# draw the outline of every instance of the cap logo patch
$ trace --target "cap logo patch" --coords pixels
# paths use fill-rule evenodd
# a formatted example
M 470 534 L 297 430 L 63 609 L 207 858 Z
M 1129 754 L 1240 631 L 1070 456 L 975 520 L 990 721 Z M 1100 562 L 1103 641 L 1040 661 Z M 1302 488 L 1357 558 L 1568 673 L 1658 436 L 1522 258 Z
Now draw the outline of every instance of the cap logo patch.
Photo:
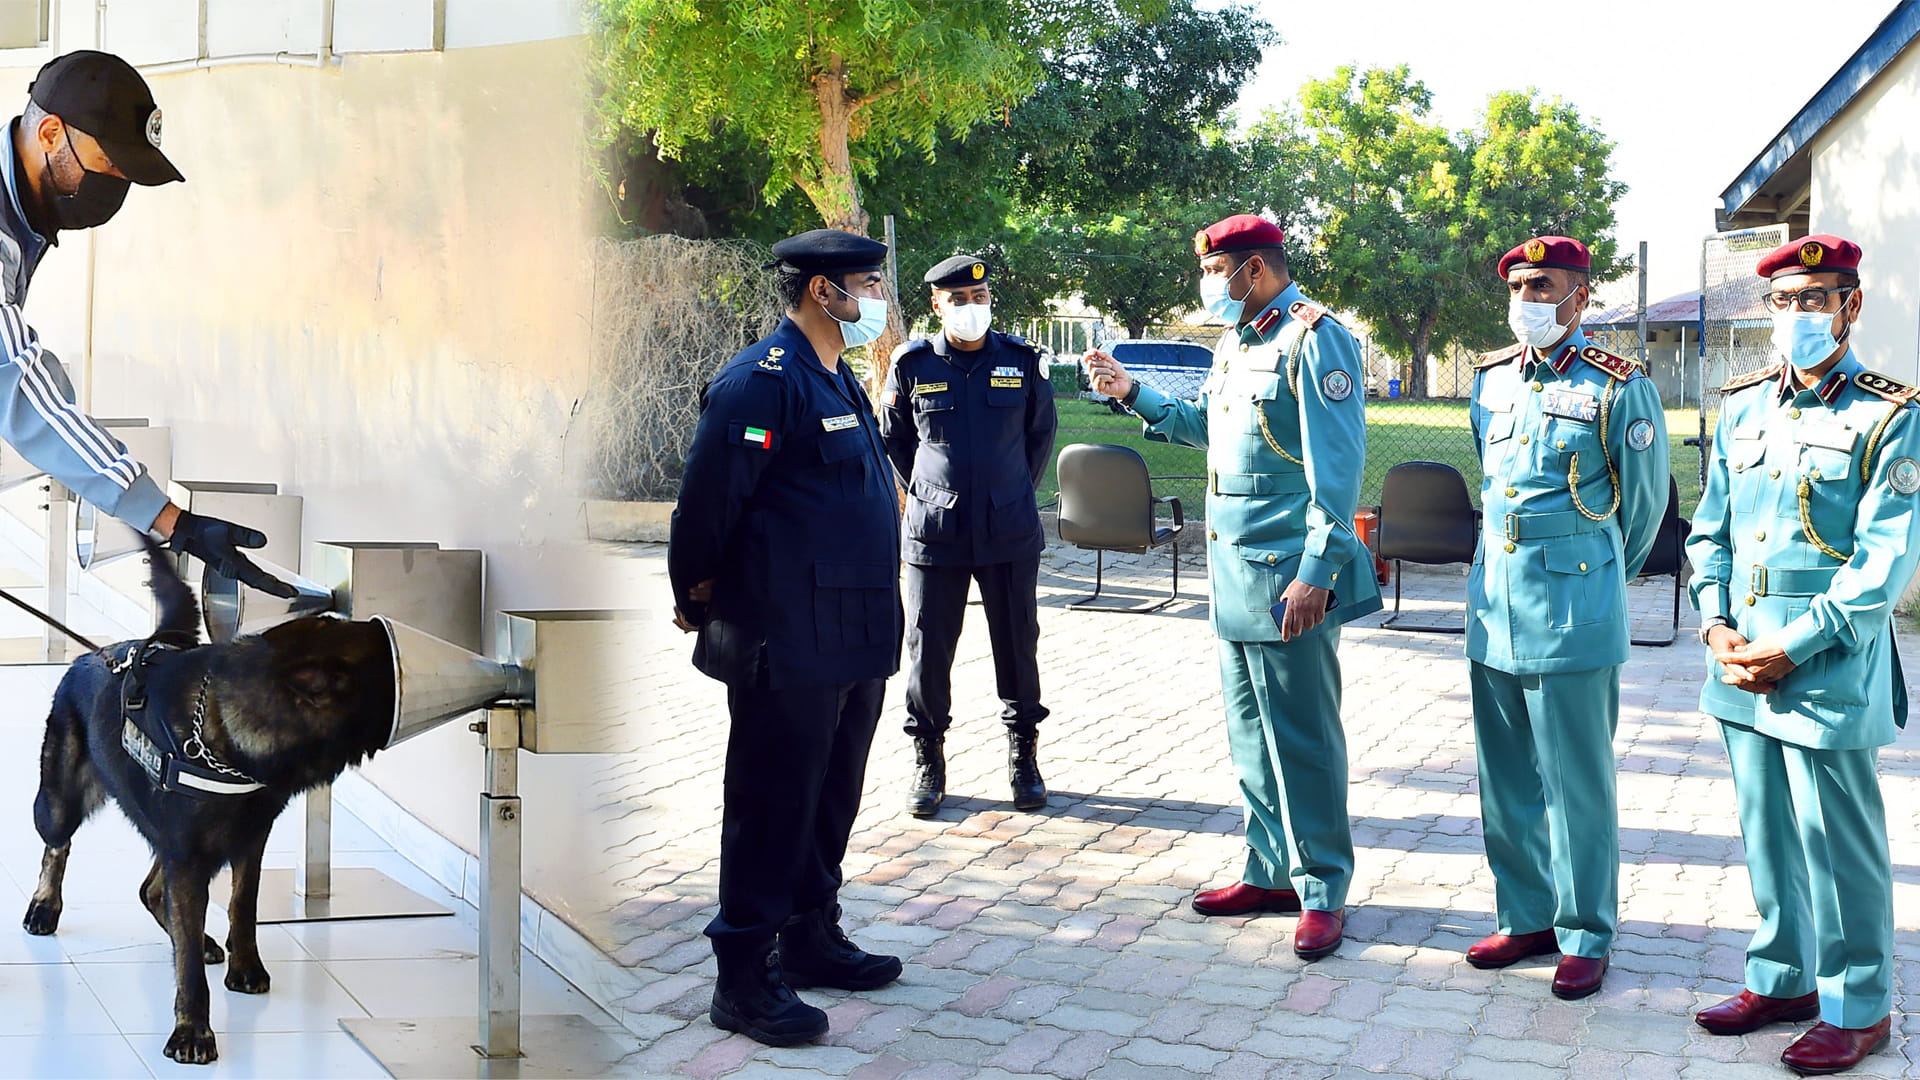
M 1194 235 L 1194 251 L 1197 256 L 1206 256 L 1212 249 L 1212 240 L 1206 230 L 1201 230 Z
M 1538 262 L 1544 259 L 1547 249 L 1545 242 L 1536 238 L 1526 242 L 1523 247 L 1523 255 L 1530 262 Z
M 145 127 L 145 135 L 150 144 L 157 149 L 161 147 L 162 135 L 162 110 L 156 106 L 148 117 Z
M 1820 243 L 1809 241 L 1801 246 L 1799 250 L 1799 259 L 1802 265 L 1809 268 L 1818 267 L 1822 262 L 1826 251 Z
M 976 261 L 971 268 L 971 275 L 973 279 L 977 281 L 983 279 L 986 272 L 984 264 Z

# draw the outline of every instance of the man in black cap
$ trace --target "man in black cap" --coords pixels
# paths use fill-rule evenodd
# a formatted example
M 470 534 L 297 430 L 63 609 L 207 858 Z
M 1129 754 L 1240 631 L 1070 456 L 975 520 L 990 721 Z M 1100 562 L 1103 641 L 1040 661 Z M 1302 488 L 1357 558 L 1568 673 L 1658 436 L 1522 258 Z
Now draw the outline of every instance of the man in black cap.
M 162 116 L 141 76 L 120 57 L 97 51 L 74 51 L 43 65 L 30 88 L 30 100 L 0 150 L 0 171 L 8 197 L 0 205 L 0 339 L 7 362 L 0 365 L 0 436 L 38 467 L 104 511 L 134 526 L 169 539 L 171 549 L 191 554 L 227 576 L 287 598 L 295 591 L 262 571 L 238 549 L 263 547 L 267 539 L 256 530 L 185 511 L 172 503 L 125 447 L 75 406 L 72 387 L 56 358 L 45 350 L 21 311 L 32 275 L 60 231 L 93 228 L 106 222 L 120 209 L 132 182 L 151 187 L 184 179 L 161 151 Z
M 902 631 L 899 595 L 899 521 L 894 487 L 869 398 L 841 350 L 872 342 L 886 323 L 879 270 L 887 247 L 853 234 L 822 228 L 776 243 L 777 288 L 787 315 L 772 334 L 732 357 L 706 386 L 671 527 L 669 565 L 677 627 L 699 633 L 693 659 L 698 670 L 725 683 L 731 720 L 725 774 L 718 914 L 708 927 L 719 968 L 709 1016 L 715 1025 L 775 1046 L 812 1041 L 827 1031 L 826 1014 L 798 999 L 793 988 L 873 989 L 894 981 L 902 971 L 899 959 L 865 953 L 839 927 L 840 865 L 857 808 L 887 676 L 897 670 Z
M 922 818 L 937 813 L 945 794 L 944 738 L 951 722 L 951 670 L 971 582 L 979 585 L 995 662 L 997 690 L 1009 739 L 1009 774 L 1016 809 L 1045 807 L 1048 793 L 1037 765 L 1037 723 L 1049 713 L 1041 704 L 1038 667 L 1037 573 L 1044 537 L 1034 494 L 1052 453 L 1056 423 L 1051 383 L 1036 348 L 1017 336 L 991 331 L 991 265 L 971 256 L 955 255 L 924 274 L 943 330 L 931 338 L 909 341 L 896 350 L 881 401 L 880 430 L 908 496 L 903 540 L 909 669 L 905 731 L 915 740 L 916 764 L 907 810 Z

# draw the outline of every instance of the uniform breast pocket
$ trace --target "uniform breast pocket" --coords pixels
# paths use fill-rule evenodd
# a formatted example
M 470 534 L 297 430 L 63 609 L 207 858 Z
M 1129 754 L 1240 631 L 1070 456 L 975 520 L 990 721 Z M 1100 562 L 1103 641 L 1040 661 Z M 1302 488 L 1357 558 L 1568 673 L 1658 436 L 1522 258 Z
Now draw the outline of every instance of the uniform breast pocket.
M 924 441 L 942 443 L 951 442 L 954 427 L 958 423 L 957 396 L 949 390 L 936 393 L 916 394 L 913 399 L 917 425 Z
M 1025 403 L 1026 391 L 1019 387 L 989 387 L 985 394 L 985 402 L 987 406 L 995 408 L 1015 408 Z
M 1596 424 L 1563 418 L 1550 418 L 1535 445 L 1535 456 L 1543 473 L 1550 475 L 1565 475 L 1574 466 L 1576 454 L 1580 473 L 1583 478 L 1605 477 L 1607 470 Z
M 815 563 L 814 614 L 819 651 L 828 654 L 889 645 L 895 629 L 895 575 L 892 566 L 881 564 L 830 563 Z
M 861 495 L 867 479 L 866 473 L 869 463 L 865 455 L 866 439 L 863 429 L 855 428 L 826 434 L 817 441 L 818 451 L 823 466 L 832 472 L 843 497 L 851 499 Z
M 1291 406 L 1292 395 L 1284 375 L 1276 373 L 1257 376 L 1251 386 L 1250 407 L 1244 423 L 1249 433 L 1262 433 L 1263 428 L 1278 437 L 1283 427 L 1290 431 L 1293 425 L 1283 423 L 1281 418 Z
M 1766 482 L 1762 468 L 1765 461 L 1767 445 L 1763 438 L 1745 438 L 1735 437 L 1727 440 L 1726 454 L 1731 504 L 1736 512 L 1750 513 L 1755 510 L 1763 492 L 1771 491 L 1775 485 Z
M 1604 533 L 1587 533 L 1543 541 L 1548 623 L 1550 627 L 1561 628 L 1611 621 L 1619 612 L 1623 597 L 1610 538 Z
M 914 539 L 927 540 L 950 540 L 957 531 L 958 516 L 956 512 L 958 494 L 954 491 L 929 481 L 916 479 L 911 485 L 906 516 L 907 534 Z

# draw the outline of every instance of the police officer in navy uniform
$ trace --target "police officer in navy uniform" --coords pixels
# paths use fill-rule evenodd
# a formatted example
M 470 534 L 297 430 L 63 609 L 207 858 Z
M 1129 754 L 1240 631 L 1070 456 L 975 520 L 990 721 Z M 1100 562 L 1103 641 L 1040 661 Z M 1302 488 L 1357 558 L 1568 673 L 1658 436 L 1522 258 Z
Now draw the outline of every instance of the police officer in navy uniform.
M 985 610 L 1009 746 L 1009 773 L 1016 809 L 1043 808 L 1048 795 L 1036 761 L 1036 725 L 1049 712 L 1040 702 L 1036 597 L 1039 557 L 1045 542 L 1034 493 L 1052 454 L 1056 422 L 1051 383 L 1035 346 L 1016 336 L 991 330 L 990 264 L 971 256 L 955 255 L 925 273 L 943 330 L 934 337 L 907 342 L 896 351 L 881 402 L 880 429 L 890 457 L 908 491 L 903 544 L 909 668 L 906 731 L 915 741 L 916 767 L 908 799 L 909 813 L 925 817 L 938 812 L 945 792 L 944 738 L 951 722 L 951 669 L 970 585 L 977 581 Z
M 676 626 L 699 633 L 693 660 L 699 671 L 725 683 L 731 720 L 725 771 L 718 914 L 707 928 L 719 966 L 709 1017 L 715 1025 L 775 1046 L 811 1041 L 827 1031 L 827 1015 L 797 998 L 794 988 L 873 989 L 899 977 L 899 959 L 865 953 L 839 927 L 840 866 L 856 811 L 887 677 L 897 669 L 903 629 L 898 588 L 899 524 L 894 484 L 869 398 L 841 351 L 873 341 L 886 323 L 879 271 L 886 245 L 849 233 L 822 228 L 774 244 L 778 289 L 787 315 L 772 334 L 732 357 L 705 388 L 670 535 L 669 562 Z
M 1699 707 L 1720 722 L 1737 797 L 1739 822 L 1760 926 L 1749 945 L 1741 993 L 1696 1013 L 1696 1023 L 1717 1035 L 1741 1035 L 1775 1023 L 1819 1019 L 1783 1052 L 1782 1062 L 1802 1074 L 1832 1074 L 1855 1066 L 1889 1039 L 1894 969 L 1893 876 L 1877 757 L 1907 719 L 1906 687 L 1894 641 L 1892 611 L 1920 561 L 1920 391 L 1865 368 L 1850 346 L 1863 303 L 1858 244 L 1818 233 L 1775 248 L 1757 264 L 1779 361 L 1727 384 L 1705 486 L 1688 545 L 1703 640 L 1712 652 Z

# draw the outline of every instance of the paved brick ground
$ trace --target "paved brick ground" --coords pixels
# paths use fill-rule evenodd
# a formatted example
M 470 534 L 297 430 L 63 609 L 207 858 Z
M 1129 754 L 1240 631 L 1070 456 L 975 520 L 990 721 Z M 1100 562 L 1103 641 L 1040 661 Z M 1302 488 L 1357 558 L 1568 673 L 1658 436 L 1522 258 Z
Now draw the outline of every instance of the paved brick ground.
M 896 678 L 876 742 L 842 896 L 854 938 L 906 957 L 900 983 L 871 994 L 806 993 L 833 1018 L 825 1045 L 776 1051 L 716 1030 L 704 1020 L 714 965 L 700 930 L 713 911 L 725 717 L 721 688 L 686 667 L 686 642 L 664 640 L 642 658 L 640 679 L 661 707 L 641 751 L 610 777 L 624 902 L 596 932 L 607 951 L 632 968 L 636 990 L 618 1005 L 646 1047 L 627 1064 L 635 1075 L 919 1077 L 1419 1077 L 1468 1079 L 1787 1077 L 1776 1057 L 1796 1033 L 1787 1027 L 1737 1039 L 1707 1036 L 1688 1013 L 1739 988 L 1744 943 L 1755 924 L 1719 736 L 1694 708 L 1704 660 L 1686 632 L 1672 649 L 1638 648 L 1624 674 L 1620 733 L 1623 926 L 1603 992 L 1577 1004 L 1551 997 L 1552 957 L 1491 973 L 1466 966 L 1461 950 L 1491 928 L 1492 883 L 1482 855 L 1465 667 L 1459 637 L 1384 631 L 1377 616 L 1346 628 L 1342 646 L 1358 863 L 1346 942 L 1335 956 L 1305 964 L 1290 951 L 1290 916 L 1202 920 L 1185 906 L 1194 889 L 1232 881 L 1242 861 L 1241 816 L 1227 760 L 1213 645 L 1202 603 L 1183 602 L 1155 616 L 1085 614 L 1063 608 L 1091 577 L 1091 560 L 1053 550 L 1042 570 L 1042 668 L 1052 717 L 1042 729 L 1042 763 L 1054 795 L 1043 813 L 1011 810 L 985 630 L 974 607 L 956 668 L 956 725 L 948 740 L 952 796 L 940 820 L 918 821 L 900 810 L 911 760 Z M 1920 977 L 1920 840 L 1913 829 L 1920 774 L 1910 740 L 1883 754 L 1894 847 L 1902 987 Z M 1459 568 L 1409 574 L 1410 604 L 1458 621 Z M 1896 1013 L 1896 1039 L 1853 1076 L 1920 1076 L 1920 1040 L 1907 1041 Z M 1671 586 L 1648 581 L 1632 590 L 1642 633 L 1659 628 Z M 1164 567 L 1132 565 L 1119 576 L 1143 588 L 1159 584 Z M 660 581 L 660 549 L 630 551 Z M 1203 594 L 1204 575 L 1183 573 L 1183 588 Z

